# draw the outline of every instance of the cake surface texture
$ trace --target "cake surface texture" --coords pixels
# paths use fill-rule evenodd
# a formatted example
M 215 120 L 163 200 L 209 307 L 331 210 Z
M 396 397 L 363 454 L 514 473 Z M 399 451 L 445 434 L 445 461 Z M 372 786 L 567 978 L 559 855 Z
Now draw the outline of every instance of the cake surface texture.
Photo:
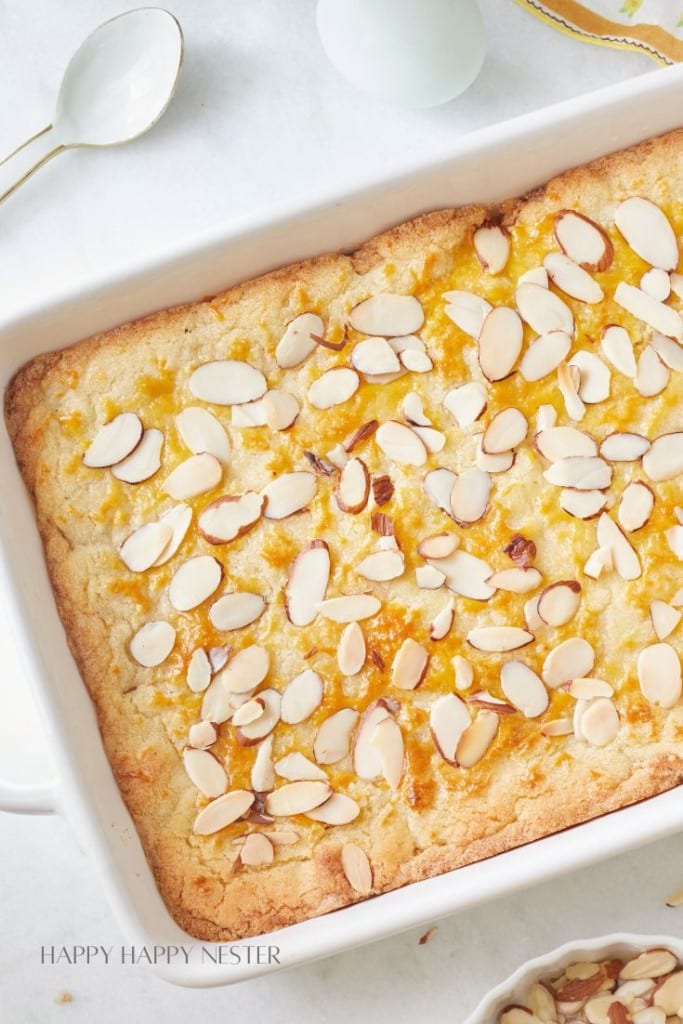
M 682 130 L 569 171 L 523 199 L 425 214 L 372 240 L 351 255 L 325 255 L 232 288 L 213 299 L 164 311 L 31 361 L 17 373 L 5 396 L 6 419 L 20 469 L 32 496 L 57 604 L 71 648 L 95 705 L 106 752 L 169 911 L 190 934 L 209 941 L 254 936 L 507 850 L 667 790 L 683 781 L 683 703 L 681 699 L 683 512 L 683 292 L 679 248 L 683 230 L 683 134 Z

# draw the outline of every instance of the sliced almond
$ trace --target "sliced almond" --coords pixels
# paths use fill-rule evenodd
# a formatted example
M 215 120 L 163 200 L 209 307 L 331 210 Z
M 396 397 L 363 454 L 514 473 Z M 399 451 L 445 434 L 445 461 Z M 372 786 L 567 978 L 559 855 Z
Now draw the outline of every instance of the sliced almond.
M 451 591 L 465 597 L 483 601 L 487 600 L 495 593 L 495 589 L 486 582 L 492 576 L 492 568 L 487 562 L 461 550 L 457 550 L 446 558 L 430 561 L 431 565 L 446 574 L 446 585 Z
M 471 722 L 471 714 L 465 702 L 455 694 L 448 694 L 436 699 L 431 705 L 429 722 L 431 731 L 436 747 L 443 758 L 451 764 L 456 764 L 456 751 L 460 738 Z
M 120 556 L 125 565 L 133 572 L 143 572 L 153 566 L 172 538 L 172 527 L 162 523 L 149 523 L 138 528 L 125 539 L 119 550 Z
M 521 444 L 526 437 L 528 429 L 528 421 L 524 415 L 519 409 L 513 407 L 502 410 L 495 415 L 490 422 L 482 438 L 482 450 L 489 454 L 497 454 L 507 452 Z
M 344 624 L 373 617 L 381 608 L 381 601 L 372 595 L 364 594 L 356 594 L 328 599 L 319 603 L 318 610 L 324 617 L 332 621 Z
M 618 712 L 612 700 L 607 697 L 600 697 L 591 701 L 586 709 L 582 713 L 580 721 L 580 731 L 583 738 L 593 746 L 600 748 L 605 746 L 612 742 L 617 736 L 620 724 Z
M 554 583 L 544 589 L 539 598 L 538 607 L 539 617 L 547 624 L 554 627 L 559 627 L 569 622 L 577 613 L 581 600 L 581 584 L 574 580 L 567 580 Z
M 293 678 L 287 685 L 282 694 L 280 714 L 282 721 L 288 724 L 297 724 L 307 719 L 320 704 L 323 698 L 323 683 L 319 674 L 311 669 L 306 669 Z
M 656 989 L 654 993 L 653 1000 L 654 1006 L 661 1008 L 667 1014 L 667 1018 L 674 1015 L 679 1016 L 680 1011 L 683 1007 L 683 970 L 678 970 L 667 977 L 663 981 Z
M 668 385 L 670 378 L 670 370 L 660 358 L 652 345 L 648 345 L 642 352 L 638 360 L 635 381 L 635 386 L 638 393 L 644 397 L 653 397 L 661 393 Z
M 308 506 L 315 496 L 317 488 L 317 481 L 315 475 L 306 471 L 298 471 L 284 474 L 276 478 L 263 489 L 262 494 L 267 500 L 263 514 L 266 519 L 279 520 L 286 518 L 300 511 Z
M 190 457 L 181 463 L 173 470 L 164 483 L 162 489 L 173 498 L 180 501 L 192 498 L 211 490 L 219 484 L 222 477 L 223 471 L 221 464 L 212 454 L 202 453 Z
M 175 425 L 182 441 L 193 454 L 209 453 L 223 463 L 228 463 L 230 459 L 230 443 L 224 427 L 209 410 L 195 406 L 184 408 L 175 418 Z
M 185 612 L 197 607 L 210 597 L 220 585 L 223 573 L 222 565 L 212 556 L 201 555 L 187 560 L 177 569 L 170 582 L 168 592 L 170 602 L 177 611 Z
M 654 630 L 657 637 L 660 641 L 665 640 L 677 627 L 683 616 L 682 612 L 663 601 L 659 600 L 653 600 L 650 605 L 650 614 Z
M 573 427 L 567 426 L 554 426 L 540 431 L 535 438 L 535 443 L 538 450 L 549 461 L 554 462 L 570 457 L 593 457 L 598 455 L 598 446 L 595 440 L 588 434 Z
M 573 679 L 588 676 L 593 668 L 595 657 L 593 647 L 585 640 L 578 637 L 572 637 L 552 649 L 544 661 L 542 672 L 543 681 L 549 686 L 554 689 Z
M 604 571 L 611 571 L 613 568 L 613 561 L 611 549 L 608 547 L 601 547 L 593 551 L 585 563 L 583 571 L 588 576 L 594 579 L 599 579 Z
M 571 489 L 562 489 L 560 497 L 560 507 L 570 515 L 585 520 L 597 517 L 607 506 L 607 497 L 604 492 L 597 490 L 582 491 Z
M 475 340 L 479 337 L 484 321 L 493 308 L 488 301 L 470 292 L 459 290 L 444 293 L 443 298 L 448 302 L 444 312 L 458 327 Z
M 609 325 L 604 330 L 601 342 L 601 350 L 608 360 L 617 371 L 631 378 L 636 376 L 636 362 L 632 343 L 627 331 L 620 325 Z
M 247 700 L 237 708 L 232 716 L 231 721 L 232 725 L 239 727 L 239 726 L 248 725 L 258 720 L 264 714 L 265 708 L 264 702 L 259 697 Z
M 112 475 L 121 481 L 132 484 L 137 484 L 145 481 L 154 476 L 161 466 L 161 452 L 164 441 L 164 434 L 159 430 L 153 428 L 145 430 L 139 443 L 127 457 L 112 467 Z
M 264 703 L 264 712 L 260 717 L 252 722 L 238 728 L 237 733 L 238 743 L 243 746 L 249 746 L 259 742 L 270 734 L 280 720 L 279 712 L 280 708 L 280 694 L 274 689 L 259 690 L 258 698 Z
M 571 735 L 574 731 L 572 718 L 562 718 L 545 722 L 541 727 L 541 732 L 548 737 L 556 737 L 560 736 Z
M 413 426 L 413 430 L 424 444 L 427 451 L 435 453 L 443 450 L 446 440 L 445 436 L 442 432 L 431 427 L 427 427 Z
M 244 628 L 257 620 L 265 612 L 266 602 L 261 595 L 248 592 L 235 592 L 223 596 L 213 603 L 209 611 L 209 620 L 214 627 L 221 631 L 230 631 Z
M 411 638 L 406 638 L 394 657 L 391 679 L 393 685 L 400 689 L 409 690 L 415 689 L 423 680 L 429 660 L 428 652 L 419 644 Z
M 230 406 L 243 404 L 262 397 L 267 389 L 266 381 L 262 372 L 246 362 L 228 359 L 209 362 L 200 365 L 192 374 L 189 381 L 189 388 L 197 398 L 213 404 Z
M 382 507 L 390 501 L 394 493 L 394 486 L 389 476 L 385 474 L 372 478 L 372 489 L 374 502 L 378 507 Z
M 231 425 L 236 428 L 254 428 L 266 425 L 266 413 L 262 398 L 245 404 L 243 405 L 233 406 L 231 410 Z
M 650 449 L 643 457 L 642 463 L 644 472 L 653 481 L 658 482 L 671 479 L 683 472 L 683 431 L 661 435 L 653 441 Z
M 265 648 L 255 645 L 251 645 L 237 652 L 221 672 L 219 677 L 227 692 L 240 694 L 252 691 L 263 681 L 268 672 L 270 664 L 270 657 L 268 652 Z
M 569 361 L 568 366 L 578 367 L 580 374 L 580 381 L 578 389 L 578 394 L 582 402 L 589 404 L 596 404 L 609 398 L 611 377 L 610 370 L 602 360 L 592 352 L 585 350 L 579 350 Z
M 193 827 L 193 833 L 200 835 L 208 835 L 216 833 L 231 824 L 246 813 L 255 801 L 255 794 L 246 790 L 234 790 L 217 798 L 203 808 L 196 817 Z
M 207 721 L 202 721 L 192 725 L 189 730 L 188 739 L 190 746 L 200 750 L 204 750 L 213 745 L 216 741 L 218 737 L 218 729 L 215 723 Z
M 386 718 L 390 717 L 390 713 L 384 701 L 376 701 L 368 706 L 361 716 L 355 736 L 353 751 L 353 765 L 355 774 L 362 779 L 371 780 L 380 776 L 382 772 L 382 763 L 371 742 L 374 731 L 378 723 Z
M 267 814 L 277 817 L 306 813 L 321 805 L 333 794 L 329 783 L 317 780 L 304 780 L 287 783 L 268 794 L 265 801 L 265 809 Z
M 409 427 L 394 420 L 389 420 L 378 428 L 376 435 L 377 444 L 385 455 L 396 463 L 417 466 L 423 465 L 427 457 L 427 451 L 420 437 Z
M 580 372 L 577 367 L 571 367 L 564 362 L 557 368 L 557 376 L 558 386 L 564 401 L 567 414 L 572 420 L 581 421 L 585 413 L 585 406 L 579 395 L 578 390 L 580 383 Z
M 341 863 L 344 874 L 349 884 L 353 890 L 363 896 L 369 895 L 373 887 L 372 870 L 367 855 L 358 845 L 348 842 L 343 848 L 341 854 Z
M 564 253 L 549 253 L 544 260 L 544 266 L 553 283 L 561 290 L 573 298 L 589 304 L 599 303 L 604 297 L 604 292 L 600 286 L 585 269 Z
M 255 793 L 264 793 L 273 789 L 275 785 L 275 775 L 272 755 L 274 738 L 272 733 L 259 745 L 251 772 L 251 786 Z
M 491 225 L 485 224 L 474 232 L 473 239 L 474 247 L 478 258 L 484 270 L 493 275 L 500 273 L 507 264 L 510 252 L 510 237 L 507 231 L 499 225 Z
M 418 566 L 415 571 L 415 576 L 417 585 L 420 589 L 433 590 L 439 589 L 446 583 L 446 576 L 444 573 L 430 565 L 425 566 Z
M 189 528 L 193 514 L 192 510 L 187 504 L 179 504 L 169 509 L 160 516 L 159 522 L 166 526 L 170 526 L 172 531 L 171 538 L 154 564 L 156 567 L 165 564 L 177 552 Z
M 488 510 L 492 484 L 490 475 L 476 467 L 465 470 L 455 479 L 450 496 L 451 515 L 461 524 L 468 525 L 482 519 Z
M 599 518 L 597 528 L 597 538 L 599 546 L 609 548 L 612 554 L 615 569 L 622 578 L 627 581 L 639 578 L 642 572 L 639 556 L 619 526 L 605 511 Z
M 676 270 L 678 263 L 678 247 L 675 233 L 668 219 L 659 207 L 649 200 L 642 197 L 631 197 L 620 203 L 615 211 L 614 218 L 615 224 L 630 247 L 650 265 L 668 271 Z
M 484 321 L 478 339 L 478 355 L 481 371 L 489 381 L 499 381 L 505 379 L 512 371 L 521 351 L 523 336 L 523 326 L 517 311 L 509 307 L 502 306 L 491 309 Z
M 325 372 L 312 383 L 308 391 L 308 401 L 316 408 L 324 410 L 347 402 L 357 391 L 360 383 L 359 377 L 355 370 L 345 367 L 335 367 Z
M 669 298 L 671 291 L 671 284 L 669 274 L 660 268 L 651 268 L 642 275 L 639 284 L 641 289 L 659 301 L 664 302 Z
M 431 426 L 431 422 L 424 413 L 423 408 L 422 401 L 419 395 L 414 392 L 409 392 L 404 398 L 402 403 L 401 410 L 405 420 L 410 426 L 414 427 L 418 426 L 427 427 Z
M 327 781 L 327 776 L 320 768 L 299 752 L 291 752 L 278 760 L 275 764 L 275 771 L 282 778 L 292 781 L 315 780 Z
M 614 691 L 611 685 L 600 679 L 589 677 L 583 677 L 572 680 L 566 687 L 567 691 L 573 697 L 578 700 L 589 701 L 599 697 L 611 697 Z
M 539 266 L 531 268 L 523 273 L 518 278 L 518 284 L 529 283 L 534 283 L 547 288 L 549 284 L 549 280 L 547 272 L 543 266 Z
M 526 626 L 529 631 L 534 633 L 543 628 L 545 624 L 540 618 L 538 614 L 538 605 L 539 595 L 534 595 L 524 604 L 524 617 Z
M 359 333 L 392 337 L 409 335 L 419 330 L 424 321 L 424 312 L 418 299 L 413 296 L 390 293 L 380 293 L 365 300 L 354 307 L 349 316 L 349 324 Z
M 423 482 L 423 489 L 428 498 L 439 508 L 450 516 L 452 516 L 450 500 L 453 486 L 457 478 L 455 473 L 451 470 L 441 467 L 427 473 Z
M 140 442 L 143 435 L 143 426 L 138 416 L 130 411 L 119 414 L 103 426 L 93 440 L 83 456 L 83 464 L 90 468 L 104 468 L 112 466 L 127 458 L 134 450 Z
M 488 578 L 486 582 L 498 590 L 521 594 L 530 592 L 538 587 L 542 579 L 541 574 L 535 567 L 524 568 L 516 566 L 498 571 Z
M 404 557 L 400 551 L 384 550 L 374 552 L 364 558 L 356 567 L 356 573 L 366 579 L 377 582 L 383 582 L 398 578 L 403 575 L 405 568 Z
M 678 313 L 670 307 L 653 298 L 639 288 L 624 282 L 619 282 L 614 293 L 614 300 L 624 309 L 636 318 L 660 333 L 679 341 L 683 340 L 683 321 Z
M 510 660 L 503 665 L 501 671 L 501 687 L 506 697 L 514 707 L 518 709 L 526 718 L 535 718 L 544 713 L 549 703 L 549 697 L 546 689 L 541 679 L 529 666 L 520 661 Z
M 285 431 L 293 425 L 299 414 L 299 404 L 294 396 L 284 390 L 274 389 L 266 392 L 263 397 L 262 402 L 266 423 L 273 431 Z
M 248 834 L 241 847 L 239 854 L 239 860 L 243 865 L 252 867 L 266 865 L 272 863 L 274 856 L 273 845 L 265 834 L 257 832 Z
M 330 556 L 327 542 L 320 540 L 314 540 L 305 545 L 290 566 L 285 591 L 285 603 L 288 620 L 295 626 L 307 626 L 317 617 L 319 604 L 324 600 L 330 575 Z
M 193 652 L 189 660 L 186 677 L 188 686 L 192 691 L 197 693 L 205 691 L 211 681 L 212 671 L 208 656 L 203 648 L 197 648 Z
M 344 794 L 334 793 L 323 804 L 307 812 L 306 816 L 312 820 L 329 825 L 345 825 L 355 820 L 360 813 L 360 807 L 356 801 Z
M 614 432 L 606 437 L 601 443 L 600 450 L 601 457 L 612 462 L 628 462 L 635 461 L 642 457 L 651 445 L 648 439 L 637 433 L 621 432 Z
M 619 977 L 621 981 L 644 979 L 656 979 L 674 971 L 678 965 L 676 957 L 668 950 L 659 948 L 645 951 L 624 964 L 620 972 Z
M 472 381 L 455 388 L 448 392 L 443 401 L 444 406 L 455 418 L 460 427 L 469 426 L 478 420 L 485 410 L 487 402 L 487 391 L 484 385 L 477 381 Z
M 418 552 L 424 559 L 435 559 L 447 557 L 455 551 L 459 545 L 459 539 L 455 534 L 443 532 L 424 538 L 418 545 Z
M 458 690 L 467 690 L 472 686 L 474 679 L 474 671 L 472 665 L 467 659 L 460 655 L 455 655 L 452 660 L 454 671 L 455 685 Z
M 226 791 L 228 779 L 225 770 L 212 754 L 206 750 L 196 749 L 188 746 L 183 753 L 183 761 L 186 773 L 195 787 L 207 797 L 218 797 Z
M 198 520 L 198 529 L 210 544 L 221 544 L 230 542 L 248 532 L 260 519 L 266 503 L 266 495 L 249 491 L 241 495 L 226 495 L 207 505 L 201 513 Z
M 544 478 L 550 483 L 561 487 L 585 491 L 592 490 L 601 490 L 609 487 L 612 479 L 612 467 L 600 457 L 571 456 L 559 460 L 551 465 L 543 474 Z
M 227 693 L 219 677 L 215 677 L 205 691 L 201 706 L 200 718 L 204 721 L 208 721 L 219 725 L 231 719 L 234 709 L 231 700 L 231 695 Z
M 605 231 L 592 220 L 574 210 L 562 210 L 555 216 L 555 235 L 564 253 L 587 271 L 603 271 L 611 265 L 613 258 L 613 246 Z
M 516 304 L 522 318 L 539 334 L 545 334 L 552 331 L 563 331 L 572 337 L 574 333 L 574 319 L 571 310 L 561 298 L 548 289 L 534 283 L 523 283 L 516 288 Z
M 366 659 L 366 643 L 362 629 L 357 622 L 351 622 L 343 630 L 337 650 L 337 659 L 339 668 L 343 675 L 348 676 L 356 675 L 362 668 Z
M 366 375 L 391 374 L 398 372 L 401 367 L 398 357 L 385 338 L 379 337 L 371 337 L 363 340 L 355 345 L 351 353 L 351 363 L 355 370 Z
M 445 638 L 450 631 L 454 620 L 454 602 L 451 600 L 438 612 L 432 621 L 429 628 L 429 635 L 431 640 L 435 641 L 439 641 Z
M 319 765 L 335 764 L 344 759 L 349 753 L 352 734 L 359 720 L 359 713 L 351 708 L 344 708 L 325 719 L 316 733 L 313 748 L 315 758 Z
M 160 620 L 144 624 L 135 634 L 130 643 L 130 652 L 133 658 L 141 665 L 146 668 L 155 667 L 163 663 L 171 652 L 175 644 L 176 634 L 175 629 L 167 622 Z
M 370 739 L 370 744 L 377 754 L 382 766 L 382 776 L 392 789 L 397 789 L 404 771 L 405 752 L 403 736 L 400 728 L 393 717 L 388 717 L 376 724 Z
M 475 649 L 486 652 L 504 652 L 517 649 L 526 646 L 534 641 L 534 635 L 528 631 L 519 627 L 503 626 L 486 626 L 484 627 L 476 627 L 470 630 L 467 635 L 467 642 Z
M 324 335 L 325 327 L 322 319 L 316 314 L 310 312 L 299 315 L 290 322 L 276 348 L 275 356 L 278 366 L 284 369 L 292 368 L 301 364 L 315 349 L 317 344 L 314 336 L 320 337 Z
M 622 493 L 617 511 L 617 516 L 620 526 L 627 532 L 634 532 L 642 528 L 649 520 L 654 507 L 655 497 L 650 487 L 641 481 L 636 481 L 628 484 Z
M 456 747 L 456 761 L 462 768 L 470 768 L 477 764 L 486 754 L 498 731 L 499 723 L 499 716 L 490 710 L 482 709 L 474 720 L 462 733 Z
M 433 368 L 433 362 L 426 352 L 417 351 L 411 348 L 405 348 L 400 352 L 399 359 L 403 367 L 411 372 L 420 373 L 425 373 L 430 372 Z
M 339 479 L 339 485 L 336 492 L 336 501 L 342 511 L 356 514 L 366 507 L 370 491 L 370 476 L 364 462 L 359 458 L 351 458 L 345 465 L 341 471 Z
M 221 645 L 215 647 L 209 648 L 207 654 L 211 669 L 214 674 L 220 671 L 227 662 L 232 653 L 232 646 Z
M 480 436 L 477 441 L 477 446 L 475 458 L 475 466 L 483 472 L 493 474 L 507 472 L 515 462 L 516 454 L 513 450 L 497 454 L 487 454 L 482 449 L 482 437 Z
M 677 342 L 657 332 L 653 332 L 648 348 L 653 349 L 663 364 L 671 370 L 678 372 L 683 372 L 683 346 Z
M 664 536 L 671 551 L 679 560 L 683 560 L 683 526 L 677 525 L 664 531 Z
M 554 371 L 559 366 L 569 353 L 571 346 L 571 337 L 565 331 L 556 330 L 544 333 L 532 342 L 524 355 L 520 364 L 520 373 L 527 382 L 534 382 L 542 379 Z

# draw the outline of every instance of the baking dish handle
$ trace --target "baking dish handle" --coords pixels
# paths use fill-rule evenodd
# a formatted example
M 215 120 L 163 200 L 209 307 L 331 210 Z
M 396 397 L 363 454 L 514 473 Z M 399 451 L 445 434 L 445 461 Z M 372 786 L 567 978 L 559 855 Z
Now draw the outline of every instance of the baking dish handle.
M 45 814 L 57 812 L 57 785 L 55 781 L 43 784 L 29 785 L 13 784 L 0 780 L 0 811 L 24 814 Z

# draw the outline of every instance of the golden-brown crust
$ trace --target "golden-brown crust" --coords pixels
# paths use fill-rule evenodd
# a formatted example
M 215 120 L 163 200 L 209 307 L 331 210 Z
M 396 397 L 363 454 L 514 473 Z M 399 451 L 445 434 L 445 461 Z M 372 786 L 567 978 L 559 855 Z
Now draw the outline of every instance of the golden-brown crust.
M 531 195 L 489 208 L 480 205 L 426 214 L 372 239 L 351 255 L 329 255 L 281 269 L 201 303 L 176 307 L 33 360 L 19 371 L 6 393 L 5 416 L 23 477 L 32 495 L 58 607 L 75 660 L 94 700 L 107 753 L 164 898 L 176 920 L 194 936 L 217 940 L 257 934 L 344 906 L 355 899 L 341 870 L 339 849 L 348 839 L 365 846 L 373 866 L 376 893 L 479 860 L 645 798 L 683 782 L 683 716 L 680 706 L 668 713 L 652 713 L 629 691 L 629 743 L 600 750 L 580 748 L 569 753 L 560 742 L 508 731 L 509 755 L 469 774 L 411 753 L 401 798 L 358 780 L 350 787 L 364 808 L 358 822 L 334 830 L 298 821 L 305 841 L 284 848 L 271 867 L 234 871 L 235 847 L 222 836 L 199 839 L 190 832 L 197 798 L 183 771 L 179 754 L 188 717 L 174 706 L 191 643 L 173 652 L 168 668 L 154 671 L 151 683 L 126 653 L 132 627 L 149 613 L 153 595 L 146 584 L 129 594 L 117 573 L 114 544 L 149 514 L 161 492 L 150 484 L 148 507 L 139 508 L 121 488 L 111 490 L 107 474 L 84 476 L 77 461 L 95 425 L 135 399 L 143 404 L 142 417 L 168 417 L 163 381 L 214 352 L 214 359 L 233 351 L 270 352 L 284 324 L 304 309 L 324 309 L 330 331 L 343 335 L 348 305 L 392 281 L 399 291 L 442 289 L 444 280 L 457 288 L 461 255 L 479 225 L 494 218 L 528 239 L 553 211 L 574 206 L 606 226 L 616 202 L 626 194 L 645 194 L 672 210 L 672 194 L 683 185 L 681 131 L 560 175 Z M 274 560 L 273 608 L 284 569 Z M 253 538 L 242 538 L 245 565 L 254 553 Z M 282 644 L 294 643 L 294 631 L 286 632 Z M 149 366 L 152 385 L 144 384 L 144 367 Z M 240 553 L 234 562 L 246 580 Z M 463 343 L 457 330 L 447 344 Z

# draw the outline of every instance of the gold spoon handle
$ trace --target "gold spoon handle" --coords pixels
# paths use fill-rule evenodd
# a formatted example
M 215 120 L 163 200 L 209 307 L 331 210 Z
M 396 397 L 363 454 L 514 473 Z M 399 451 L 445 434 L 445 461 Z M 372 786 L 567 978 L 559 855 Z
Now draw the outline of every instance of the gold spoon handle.
M 48 125 L 28 139 L 0 161 L 0 168 L 12 160 L 18 159 L 20 154 L 29 147 L 43 151 L 38 159 L 27 167 L 24 160 L 24 170 L 18 178 L 0 192 L 0 203 L 10 196 L 18 187 L 26 181 L 42 166 L 67 147 L 61 143 L 46 151 L 43 146 L 38 145 L 38 141 L 52 131 L 52 125 Z

